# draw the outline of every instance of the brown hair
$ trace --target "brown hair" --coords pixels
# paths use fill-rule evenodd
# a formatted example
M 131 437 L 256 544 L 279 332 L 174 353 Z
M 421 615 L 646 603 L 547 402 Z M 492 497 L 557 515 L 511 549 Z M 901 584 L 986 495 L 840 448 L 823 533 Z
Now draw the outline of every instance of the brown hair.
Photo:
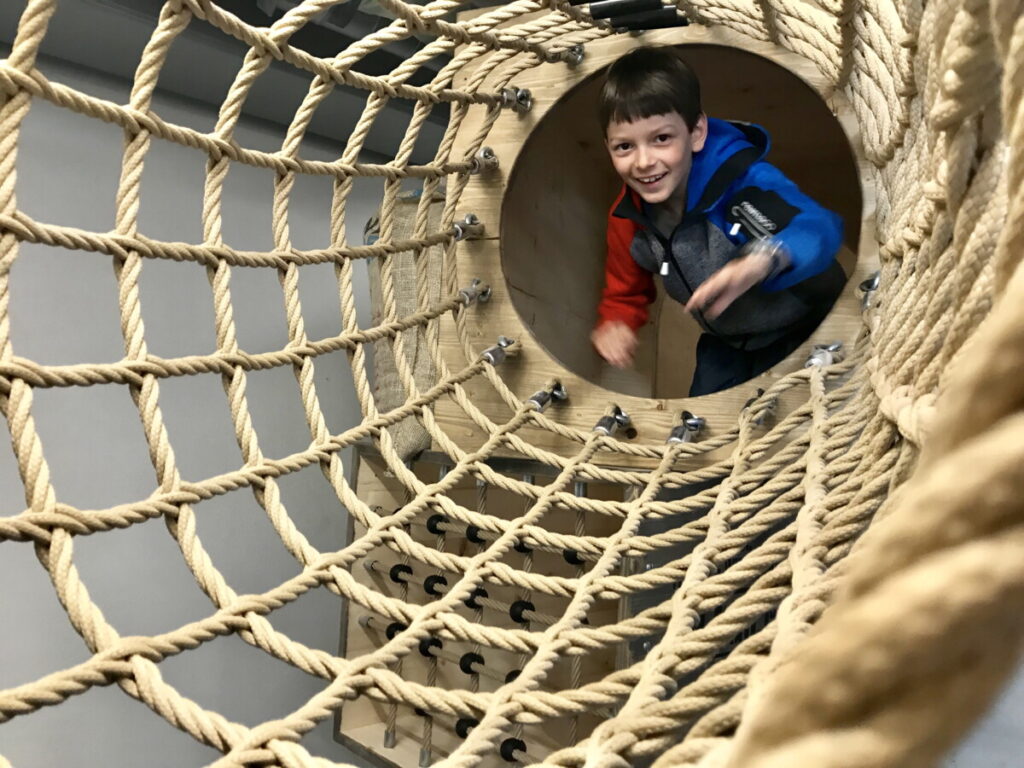
M 605 132 L 612 122 L 631 122 L 653 116 L 675 112 L 682 117 L 688 128 L 693 129 L 702 111 L 699 80 L 694 72 L 673 47 L 638 47 L 611 64 L 601 92 L 599 102 L 599 115 Z

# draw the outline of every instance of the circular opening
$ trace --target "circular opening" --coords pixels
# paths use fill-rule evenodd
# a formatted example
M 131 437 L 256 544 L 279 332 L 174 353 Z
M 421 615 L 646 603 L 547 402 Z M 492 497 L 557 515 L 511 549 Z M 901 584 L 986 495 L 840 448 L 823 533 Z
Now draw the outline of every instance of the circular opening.
M 678 302 L 666 296 L 658 278 L 659 299 L 650 311 L 651 321 L 638 333 L 640 342 L 632 369 L 616 369 L 600 358 L 589 341 L 604 283 L 605 240 L 608 212 L 623 185 L 610 163 L 597 115 L 597 102 L 604 71 L 600 71 L 564 95 L 541 119 L 524 144 L 509 179 L 502 208 L 501 237 L 502 268 L 515 309 L 538 342 L 567 369 L 589 381 L 615 391 L 636 396 L 664 398 L 687 396 L 690 386 L 700 328 Z M 818 93 L 794 73 L 768 59 L 736 48 L 692 43 L 679 47 L 701 80 L 703 107 L 709 116 L 758 124 L 767 129 L 773 143 L 768 159 L 812 198 L 844 218 L 844 243 L 837 257 L 847 276 L 853 272 L 860 232 L 862 200 L 856 160 L 842 127 Z

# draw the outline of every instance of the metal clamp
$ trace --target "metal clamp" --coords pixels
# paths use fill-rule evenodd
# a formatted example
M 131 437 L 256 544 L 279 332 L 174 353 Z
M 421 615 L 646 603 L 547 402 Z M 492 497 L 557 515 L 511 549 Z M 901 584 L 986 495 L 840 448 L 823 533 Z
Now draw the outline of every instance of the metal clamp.
M 576 44 L 569 47 L 565 52 L 565 62 L 571 67 L 579 66 L 583 61 L 585 57 L 585 50 L 583 44 Z
M 869 309 L 872 305 L 875 293 L 878 289 L 880 284 L 880 271 L 874 271 L 868 278 L 861 282 L 857 289 L 862 293 L 861 305 L 862 311 Z
M 491 298 L 492 290 L 490 286 L 484 284 L 477 278 L 473 278 L 469 287 L 459 291 L 460 300 L 464 306 L 468 307 L 477 302 L 486 303 Z
M 467 239 L 477 239 L 483 236 L 484 232 L 484 227 L 476 215 L 472 213 L 467 213 L 461 222 L 455 222 L 454 225 L 456 241 L 461 241 Z
M 744 404 L 740 410 L 745 410 L 749 408 L 752 404 L 766 392 L 762 387 L 758 387 L 754 396 L 750 397 Z
M 751 422 L 755 425 L 761 425 L 770 414 L 773 413 L 778 403 L 777 398 L 772 398 L 765 403 L 762 412 Z M 741 412 L 748 409 L 761 397 L 765 394 L 765 389 L 758 387 L 754 396 L 750 397 L 741 408 Z
M 631 426 L 631 417 L 618 406 L 613 406 L 612 413 L 601 418 L 592 430 L 607 436 L 612 436 L 620 427 L 625 429 L 625 436 L 630 439 L 634 438 L 638 432 Z
M 691 443 L 696 441 L 699 434 L 705 426 L 706 422 L 704 418 L 696 416 L 690 412 L 684 410 L 681 415 L 681 423 L 673 428 L 667 441 L 668 444 L 683 443 Z
M 493 365 L 498 365 L 506 359 L 508 346 L 509 347 L 516 342 L 504 336 L 498 336 L 497 344 L 489 348 L 482 353 L 482 358 L 486 361 Z
M 499 162 L 497 155 L 491 147 L 483 146 L 476 154 L 471 163 L 470 173 L 474 175 L 478 174 L 485 170 L 494 170 L 498 168 Z
M 532 94 L 528 89 L 518 88 L 513 86 L 503 88 L 500 93 L 501 101 L 502 106 L 520 114 L 528 112 L 532 109 L 533 103 Z
M 537 411 L 543 412 L 552 401 L 564 402 L 568 397 L 567 392 L 560 382 L 556 382 L 552 388 L 538 391 L 528 398 L 528 402 L 534 403 Z
M 842 352 L 842 342 L 833 342 L 832 344 L 826 345 L 815 345 L 804 366 L 806 368 L 817 366 L 826 366 L 840 362 L 845 358 Z

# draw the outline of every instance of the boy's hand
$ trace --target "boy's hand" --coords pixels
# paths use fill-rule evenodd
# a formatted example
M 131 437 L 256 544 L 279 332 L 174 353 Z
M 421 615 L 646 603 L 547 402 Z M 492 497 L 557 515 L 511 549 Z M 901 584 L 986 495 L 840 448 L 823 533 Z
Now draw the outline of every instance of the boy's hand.
M 619 368 L 626 368 L 632 365 L 635 350 L 637 346 L 637 337 L 635 333 L 627 324 L 620 321 L 607 321 L 595 328 L 591 335 L 591 340 L 600 355 L 609 363 Z
M 713 320 L 728 308 L 739 296 L 789 265 L 789 260 L 783 249 L 776 247 L 757 247 L 745 256 L 731 261 L 712 275 L 695 290 L 685 307 L 688 312 L 702 310 L 708 319 Z

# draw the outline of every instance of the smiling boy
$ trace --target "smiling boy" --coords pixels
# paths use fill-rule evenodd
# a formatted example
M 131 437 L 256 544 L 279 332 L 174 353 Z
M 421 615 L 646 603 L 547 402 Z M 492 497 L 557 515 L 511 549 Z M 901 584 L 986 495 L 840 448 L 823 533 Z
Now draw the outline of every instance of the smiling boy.
M 690 397 L 730 388 L 768 369 L 798 347 L 825 316 L 846 281 L 834 256 L 842 241 L 842 219 L 803 194 L 783 173 L 765 161 L 770 139 L 760 126 L 708 118 L 702 111 L 698 79 L 674 49 L 645 47 L 636 49 L 612 64 L 600 96 L 600 115 L 612 164 L 625 184 L 609 215 L 604 290 L 592 339 L 600 355 L 617 367 L 631 366 L 637 343 L 636 331 L 648 321 L 648 305 L 657 297 L 652 276 L 660 274 L 668 296 L 683 303 L 704 330 L 697 344 L 697 361 Z

